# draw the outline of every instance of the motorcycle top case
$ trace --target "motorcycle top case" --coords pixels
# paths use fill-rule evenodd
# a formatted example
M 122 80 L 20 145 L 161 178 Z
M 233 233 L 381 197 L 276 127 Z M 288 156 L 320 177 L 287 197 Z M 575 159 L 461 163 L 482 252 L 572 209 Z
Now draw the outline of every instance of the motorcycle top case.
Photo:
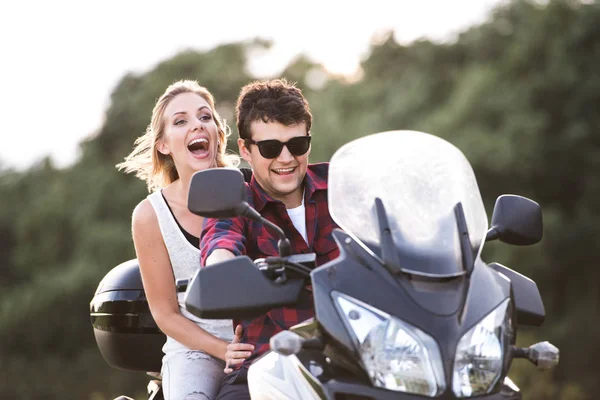
M 137 259 L 133 259 L 119 265 L 109 271 L 100 283 L 90 304 L 90 315 L 96 341 L 102 356 L 109 365 L 119 369 L 149 372 L 157 372 L 161 371 L 162 349 L 167 337 L 160 330 L 151 315 L 143 287 Z

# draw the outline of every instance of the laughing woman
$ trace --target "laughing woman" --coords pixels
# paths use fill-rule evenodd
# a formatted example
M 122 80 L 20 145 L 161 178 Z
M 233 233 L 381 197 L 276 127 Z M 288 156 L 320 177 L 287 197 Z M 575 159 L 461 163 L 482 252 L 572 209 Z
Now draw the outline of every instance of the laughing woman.
M 186 208 L 190 179 L 195 172 L 209 168 L 237 165 L 237 158 L 226 154 L 227 127 L 216 112 L 213 95 L 195 81 L 179 81 L 169 86 L 154 107 L 150 124 L 145 133 L 135 141 L 134 151 L 116 168 L 135 175 L 146 182 L 151 193 L 136 206 L 132 218 L 132 235 L 144 285 L 151 312 L 158 326 L 167 335 L 162 363 L 163 390 L 167 400 L 193 399 L 213 399 L 223 376 L 226 347 L 233 335 L 232 322 L 223 320 L 202 320 L 188 313 L 183 306 L 183 295 L 177 295 L 175 283 L 177 279 L 190 279 L 200 264 L 199 241 L 203 218 L 193 214 Z

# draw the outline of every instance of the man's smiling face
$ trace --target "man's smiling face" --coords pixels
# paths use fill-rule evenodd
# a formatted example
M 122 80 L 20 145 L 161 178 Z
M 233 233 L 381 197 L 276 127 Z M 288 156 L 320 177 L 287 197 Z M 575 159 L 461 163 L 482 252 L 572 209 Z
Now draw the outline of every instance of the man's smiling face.
M 281 153 L 275 158 L 269 159 L 262 156 L 256 144 L 247 145 L 243 139 L 238 139 L 241 156 L 251 165 L 255 179 L 266 193 L 274 199 L 282 201 L 289 208 L 300 206 L 303 192 L 302 184 L 307 170 L 310 147 L 305 154 L 298 156 L 291 154 L 287 146 L 283 146 Z M 259 120 L 250 124 L 251 139 L 255 142 L 275 139 L 284 143 L 295 137 L 302 137 L 308 134 L 305 123 L 287 126 L 277 122 L 264 122 Z

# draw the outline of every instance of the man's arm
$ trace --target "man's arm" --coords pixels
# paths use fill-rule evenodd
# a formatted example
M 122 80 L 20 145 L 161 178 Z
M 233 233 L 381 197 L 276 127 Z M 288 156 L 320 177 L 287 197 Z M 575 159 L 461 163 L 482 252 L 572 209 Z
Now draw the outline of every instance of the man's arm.
M 204 221 L 200 244 L 201 260 L 201 265 L 204 266 L 214 264 L 238 256 L 246 254 L 245 222 L 242 216 L 230 219 L 222 219 L 206 218 Z
M 231 259 L 235 257 L 234 253 L 230 251 L 225 249 L 221 249 L 217 248 L 206 258 L 205 265 L 206 266 L 214 264 L 225 261 Z
M 239 217 L 231 219 L 205 219 L 201 236 L 201 241 L 200 245 L 201 253 L 201 265 L 204 266 L 215 264 L 233 258 L 237 256 L 246 254 L 245 220 Z M 250 344 L 240 342 L 242 337 L 242 327 L 239 325 L 235 327 L 235 335 L 233 339 L 226 347 L 224 373 L 229 373 L 233 371 L 233 367 L 242 363 L 251 355 L 254 350 L 254 346 Z

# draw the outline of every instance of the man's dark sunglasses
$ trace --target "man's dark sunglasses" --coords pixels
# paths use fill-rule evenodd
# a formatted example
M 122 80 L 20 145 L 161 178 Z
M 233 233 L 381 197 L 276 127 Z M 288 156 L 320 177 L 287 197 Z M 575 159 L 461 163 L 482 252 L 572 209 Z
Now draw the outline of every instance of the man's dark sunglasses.
M 264 158 L 271 159 L 277 158 L 285 145 L 293 156 L 300 156 L 305 154 L 309 150 L 310 146 L 311 136 L 306 136 L 295 137 L 284 143 L 278 140 L 263 140 L 257 142 L 251 139 L 247 139 L 247 144 L 256 144 L 260 153 Z

